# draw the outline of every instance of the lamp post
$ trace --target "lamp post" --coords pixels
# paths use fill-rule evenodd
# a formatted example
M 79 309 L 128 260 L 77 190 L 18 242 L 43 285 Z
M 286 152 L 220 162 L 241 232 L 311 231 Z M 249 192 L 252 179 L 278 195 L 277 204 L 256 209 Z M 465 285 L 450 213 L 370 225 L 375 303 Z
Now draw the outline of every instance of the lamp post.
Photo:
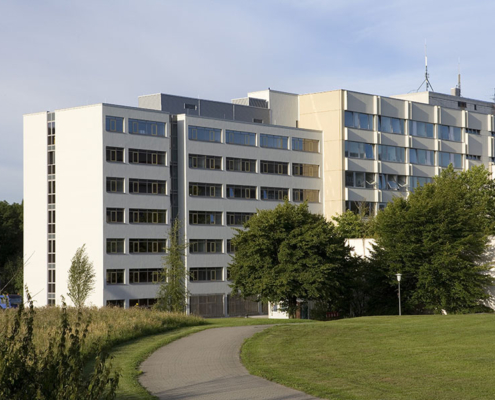
M 398 284 L 398 289 L 399 307 L 399 316 L 401 316 L 401 298 L 400 289 L 401 275 L 402 274 L 398 273 L 396 274 L 397 278 Z

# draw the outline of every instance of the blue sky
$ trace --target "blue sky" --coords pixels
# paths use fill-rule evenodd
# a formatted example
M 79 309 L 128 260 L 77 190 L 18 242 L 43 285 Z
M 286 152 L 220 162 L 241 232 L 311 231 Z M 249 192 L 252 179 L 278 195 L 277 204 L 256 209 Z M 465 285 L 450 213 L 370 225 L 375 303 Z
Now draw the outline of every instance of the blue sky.
M 456 84 L 459 58 L 461 62 L 463 96 L 489 101 L 495 92 L 495 58 L 493 18 L 495 14 L 495 1 L 421 0 L 412 1 L 392 0 L 267 0 L 231 1 L 103 0 L 66 1 L 3 0 L 0 4 L 0 116 L 0 200 L 20 202 L 22 198 L 22 114 L 103 102 L 136 106 L 139 95 L 161 92 L 224 101 L 244 96 L 247 92 L 269 88 L 296 93 L 316 92 L 342 88 L 385 96 L 416 91 L 424 78 L 424 42 L 427 41 L 430 79 L 435 91 L 446 93 Z

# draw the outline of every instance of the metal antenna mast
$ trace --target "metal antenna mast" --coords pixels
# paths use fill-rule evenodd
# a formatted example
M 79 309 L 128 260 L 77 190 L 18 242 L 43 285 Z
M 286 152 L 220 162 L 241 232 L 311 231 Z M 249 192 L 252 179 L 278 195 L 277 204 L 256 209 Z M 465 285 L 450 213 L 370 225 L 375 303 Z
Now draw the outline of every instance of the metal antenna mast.
M 429 76 L 427 64 L 427 50 L 426 39 L 425 42 L 425 79 L 417 90 L 418 93 L 419 91 L 424 84 L 426 83 L 426 89 L 427 93 L 431 88 L 431 91 L 435 91 L 434 90 L 429 80 Z

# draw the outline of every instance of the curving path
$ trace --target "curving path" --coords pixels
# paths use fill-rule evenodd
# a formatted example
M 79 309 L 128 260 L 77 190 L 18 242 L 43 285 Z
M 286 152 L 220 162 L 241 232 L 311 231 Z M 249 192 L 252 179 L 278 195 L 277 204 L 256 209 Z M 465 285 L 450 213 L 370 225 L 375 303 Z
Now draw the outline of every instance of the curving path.
M 269 327 L 270 326 L 246 326 L 208 329 L 175 341 L 153 353 L 141 366 L 143 373 L 140 377 L 140 383 L 159 399 L 176 400 L 180 399 L 211 400 L 233 400 L 242 399 L 279 400 L 283 399 L 298 400 L 308 400 L 316 398 L 295 390 L 280 385 L 249 374 L 240 361 L 239 355 L 242 344 L 246 338 Z

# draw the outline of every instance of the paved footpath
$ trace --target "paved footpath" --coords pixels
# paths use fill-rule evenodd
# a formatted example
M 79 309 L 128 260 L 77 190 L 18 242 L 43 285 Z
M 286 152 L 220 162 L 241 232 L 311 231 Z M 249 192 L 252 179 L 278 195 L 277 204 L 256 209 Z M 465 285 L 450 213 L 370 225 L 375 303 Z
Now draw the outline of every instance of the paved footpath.
M 143 373 L 140 377 L 140 383 L 159 399 L 176 400 L 180 399 L 209 400 L 266 400 L 280 400 L 284 399 L 297 400 L 317 399 L 303 393 L 249 374 L 240 361 L 240 349 L 245 339 L 269 327 L 265 325 L 208 329 L 180 339 L 165 346 L 153 353 L 141 366 Z

